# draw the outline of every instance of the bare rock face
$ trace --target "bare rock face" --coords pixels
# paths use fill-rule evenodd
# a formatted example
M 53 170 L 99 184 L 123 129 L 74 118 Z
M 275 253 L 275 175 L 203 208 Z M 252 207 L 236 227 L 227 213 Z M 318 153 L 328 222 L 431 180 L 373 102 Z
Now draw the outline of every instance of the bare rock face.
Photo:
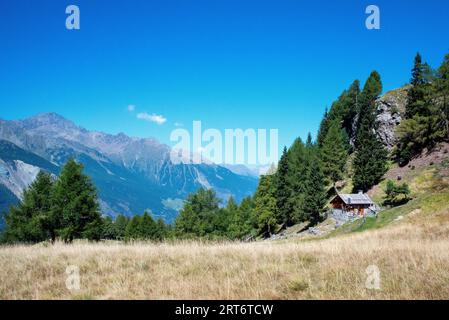
M 397 127 L 403 118 L 407 99 L 407 87 L 403 87 L 398 89 L 390 91 L 376 101 L 376 110 L 378 126 L 376 133 L 387 149 L 391 150 L 396 143 L 398 139 L 395 132 Z

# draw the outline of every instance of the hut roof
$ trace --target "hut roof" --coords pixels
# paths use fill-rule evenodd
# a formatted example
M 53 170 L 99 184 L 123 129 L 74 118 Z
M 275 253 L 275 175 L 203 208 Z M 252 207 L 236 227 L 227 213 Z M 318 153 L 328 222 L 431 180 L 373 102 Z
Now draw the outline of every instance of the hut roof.
M 340 197 L 345 204 L 350 205 L 350 204 L 355 205 L 370 205 L 374 204 L 370 197 L 366 194 L 361 192 L 354 194 L 342 194 L 338 193 L 333 199 L 332 201 L 333 201 L 337 198 L 335 197 Z

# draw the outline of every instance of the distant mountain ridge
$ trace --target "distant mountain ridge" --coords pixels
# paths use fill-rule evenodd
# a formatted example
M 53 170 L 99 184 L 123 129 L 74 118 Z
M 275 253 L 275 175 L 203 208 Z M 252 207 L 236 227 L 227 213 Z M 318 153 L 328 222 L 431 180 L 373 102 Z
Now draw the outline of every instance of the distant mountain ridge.
M 0 183 L 18 199 L 21 195 L 16 187 L 24 184 L 18 177 L 25 177 L 28 183 L 34 179 L 34 175 L 41 169 L 57 174 L 61 166 L 72 157 L 84 164 L 86 174 L 92 177 L 99 191 L 100 202 L 103 213 L 112 216 L 122 213 L 128 215 L 139 214 L 148 209 L 156 216 L 160 216 L 170 223 L 175 217 L 181 200 L 200 187 L 213 188 L 222 200 L 232 196 L 238 200 L 253 193 L 257 186 L 257 176 L 236 173 L 224 167 L 213 164 L 173 164 L 170 160 L 170 147 L 151 138 L 143 139 L 130 137 L 122 133 L 114 135 L 84 129 L 55 113 L 43 113 L 27 119 L 14 121 L 0 120 Z

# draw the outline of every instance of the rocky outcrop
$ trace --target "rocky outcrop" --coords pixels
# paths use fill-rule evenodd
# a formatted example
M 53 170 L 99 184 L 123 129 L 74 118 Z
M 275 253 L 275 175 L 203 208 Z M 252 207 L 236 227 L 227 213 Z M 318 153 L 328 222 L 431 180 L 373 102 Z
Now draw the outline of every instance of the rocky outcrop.
M 403 87 L 398 89 L 390 91 L 376 101 L 376 116 L 378 123 L 378 127 L 376 133 L 380 139 L 389 151 L 397 143 L 396 128 L 400 123 L 404 115 L 407 96 L 407 87 Z
M 387 93 L 376 100 L 376 118 L 378 126 L 376 132 L 377 136 L 388 150 L 391 150 L 397 142 L 396 128 L 400 123 L 404 116 L 407 97 L 407 86 L 387 92 Z M 353 147 L 356 139 L 355 134 L 357 131 L 358 113 L 352 122 L 352 130 L 353 134 L 350 138 L 350 143 Z

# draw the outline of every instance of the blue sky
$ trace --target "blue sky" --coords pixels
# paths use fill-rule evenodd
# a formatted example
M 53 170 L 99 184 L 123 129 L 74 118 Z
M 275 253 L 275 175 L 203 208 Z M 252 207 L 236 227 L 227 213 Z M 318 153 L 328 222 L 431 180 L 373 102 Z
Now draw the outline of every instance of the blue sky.
M 112 133 L 122 132 L 137 137 L 155 137 L 166 144 L 176 123 L 182 123 L 186 129 L 191 129 L 193 120 L 201 120 L 204 128 L 278 128 L 280 146 L 290 145 L 296 136 L 305 137 L 309 131 L 315 134 L 324 111 L 355 78 L 364 81 L 373 69 L 380 71 L 385 91 L 401 86 L 409 80 L 414 55 L 419 50 L 424 59 L 435 68 L 449 50 L 449 29 L 447 25 L 449 2 L 445 0 L 408 1 L 322 1 L 278 0 L 274 1 L 228 0 L 101 1 L 97 0 L 45 1 L 0 0 L 0 119 L 22 119 L 41 112 L 57 112 L 86 128 Z M 366 30 L 365 25 L 365 7 L 370 4 L 379 5 L 381 15 L 381 30 Z M 70 4 L 78 5 L 81 12 L 81 29 L 68 31 L 65 27 L 65 7 Z M 161 115 L 167 120 L 162 124 L 136 119 L 139 112 Z M 134 113 L 127 110 L 129 104 L 136 106 Z

